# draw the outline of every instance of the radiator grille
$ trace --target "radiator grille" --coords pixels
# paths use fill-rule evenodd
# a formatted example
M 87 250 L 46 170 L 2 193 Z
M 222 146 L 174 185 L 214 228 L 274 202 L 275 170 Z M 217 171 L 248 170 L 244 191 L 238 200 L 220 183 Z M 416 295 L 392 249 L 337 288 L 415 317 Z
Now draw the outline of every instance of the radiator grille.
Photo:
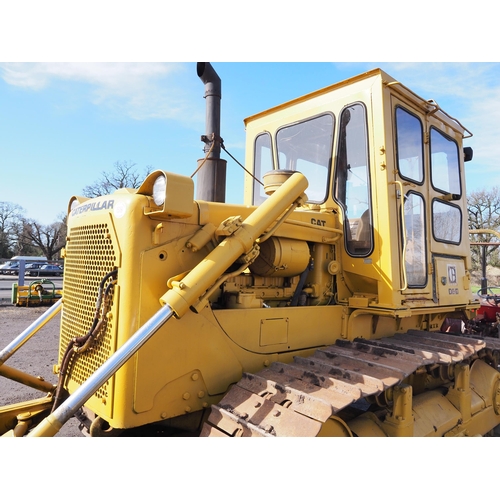
M 99 285 L 104 276 L 109 272 L 116 269 L 118 257 L 108 224 L 104 223 L 75 227 L 70 230 L 69 237 L 66 247 L 65 267 L 63 288 L 64 292 L 64 301 L 63 314 L 61 320 L 61 339 L 59 357 L 60 362 L 67 345 L 72 338 L 84 335 L 90 330 L 94 317 Z M 100 336 L 93 349 L 78 356 L 70 370 L 69 382 L 73 381 L 80 385 L 100 366 L 106 361 L 113 352 L 113 340 L 114 324 L 112 320 L 116 317 L 114 313 L 107 324 L 107 328 Z M 109 381 L 95 394 L 100 398 L 109 398 Z

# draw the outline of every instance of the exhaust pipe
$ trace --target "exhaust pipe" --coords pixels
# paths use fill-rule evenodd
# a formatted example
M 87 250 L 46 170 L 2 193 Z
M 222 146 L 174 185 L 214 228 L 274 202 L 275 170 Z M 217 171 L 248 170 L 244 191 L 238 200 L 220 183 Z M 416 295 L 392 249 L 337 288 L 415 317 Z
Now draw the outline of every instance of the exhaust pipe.
M 226 161 L 220 158 L 221 145 L 220 126 L 221 80 L 209 62 L 197 62 L 197 75 L 205 85 L 206 113 L 206 132 L 200 139 L 205 143 L 204 151 L 207 156 L 206 160 L 198 160 L 198 167 L 199 169 L 197 181 L 197 199 L 208 201 L 225 202 L 226 178 Z M 203 162 L 203 166 L 199 168 Z

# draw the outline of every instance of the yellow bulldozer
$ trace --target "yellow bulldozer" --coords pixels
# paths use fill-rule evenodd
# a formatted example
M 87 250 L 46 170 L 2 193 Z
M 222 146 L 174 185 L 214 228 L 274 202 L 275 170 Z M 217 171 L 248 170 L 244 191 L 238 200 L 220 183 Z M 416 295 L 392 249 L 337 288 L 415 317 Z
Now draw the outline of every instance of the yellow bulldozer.
M 472 436 L 493 434 L 500 423 L 500 340 L 468 328 L 479 305 L 470 288 L 471 257 L 468 231 L 464 163 L 472 158 L 472 150 L 462 145 L 471 132 L 432 101 L 422 98 L 378 68 L 246 118 L 245 205 L 227 204 L 224 199 L 226 162 L 219 157 L 224 144 L 220 134 L 220 79 L 210 63 L 197 63 L 197 73 L 205 86 L 206 109 L 205 158 L 198 161 L 196 195 L 192 178 L 159 169 L 149 174 L 138 189 L 125 188 L 93 200 L 75 196 L 69 202 L 62 299 L 0 353 L 0 374 L 38 387 L 46 397 L 0 408 L 0 429 L 4 435 L 53 436 L 75 415 L 84 433 L 91 436 L 172 436 L 241 437 L 320 436 Z M 5 362 L 48 321 L 61 313 L 56 386 L 9 368 Z

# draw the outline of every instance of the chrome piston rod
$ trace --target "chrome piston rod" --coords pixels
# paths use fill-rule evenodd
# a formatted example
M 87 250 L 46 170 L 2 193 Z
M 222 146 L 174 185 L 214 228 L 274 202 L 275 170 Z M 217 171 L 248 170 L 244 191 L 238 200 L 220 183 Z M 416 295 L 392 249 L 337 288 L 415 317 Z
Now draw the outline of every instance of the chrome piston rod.
M 154 315 L 124 344 L 71 395 L 50 415 L 31 431 L 28 437 L 50 437 L 55 435 L 61 428 L 92 395 L 126 363 L 174 314 L 173 311 L 168 304 L 164 306 Z

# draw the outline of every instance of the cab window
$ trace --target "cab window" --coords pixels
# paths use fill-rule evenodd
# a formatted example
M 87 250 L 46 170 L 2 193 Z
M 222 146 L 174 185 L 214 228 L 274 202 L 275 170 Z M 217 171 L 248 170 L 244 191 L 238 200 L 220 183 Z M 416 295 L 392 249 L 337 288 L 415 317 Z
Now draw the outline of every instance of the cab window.
M 462 215 L 460 209 L 455 205 L 434 198 L 432 205 L 432 213 L 433 235 L 436 240 L 445 243 L 460 244 L 461 240 Z
M 330 114 L 325 114 L 278 129 L 276 138 L 278 158 L 278 168 L 284 170 L 299 171 L 307 178 L 309 185 L 306 194 L 310 203 L 321 203 L 325 201 L 328 193 L 329 174 L 333 147 L 334 117 Z
M 373 231 L 370 186 L 366 110 L 362 104 L 353 104 L 344 109 L 341 115 L 339 131 L 339 141 L 334 192 L 337 200 L 343 208 L 344 213 L 345 243 L 347 252 L 352 256 L 361 257 L 369 255 L 373 249 Z
M 433 187 L 438 191 L 449 194 L 461 195 L 460 174 L 458 148 L 457 143 L 435 128 L 431 128 L 430 135 L 431 163 L 431 177 Z
M 410 191 L 405 196 L 404 206 L 405 222 L 404 226 L 405 228 L 404 247 L 405 265 L 408 287 L 425 287 L 427 281 L 427 277 L 425 216 L 425 206 L 423 197 L 418 192 Z
M 255 139 L 254 160 L 254 174 L 257 179 L 262 179 L 263 175 L 268 172 L 273 170 L 273 161 L 271 141 L 271 137 L 269 133 L 262 133 Z M 253 199 L 253 205 L 260 205 L 267 197 L 264 192 L 263 185 L 256 180 L 254 180 Z
M 397 163 L 399 172 L 401 177 L 415 182 L 421 185 L 424 179 L 423 154 L 423 129 L 420 120 L 414 115 L 400 107 L 396 107 L 396 135 Z

